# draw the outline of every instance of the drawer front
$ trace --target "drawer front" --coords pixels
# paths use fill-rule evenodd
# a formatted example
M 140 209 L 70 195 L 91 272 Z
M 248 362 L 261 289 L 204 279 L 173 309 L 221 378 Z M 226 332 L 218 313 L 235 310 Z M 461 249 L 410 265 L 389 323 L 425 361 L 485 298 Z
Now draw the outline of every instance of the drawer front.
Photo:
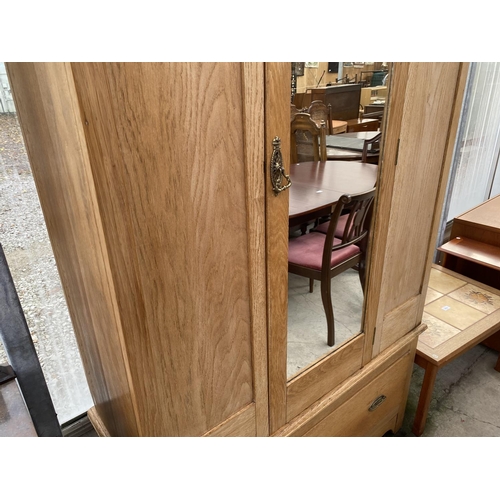
M 352 132 L 373 131 L 377 131 L 379 127 L 379 123 L 377 119 L 372 122 L 366 123 L 362 123 L 350 125 L 347 128 L 347 132 Z
M 399 411 L 404 411 L 408 376 L 413 364 L 412 350 L 410 351 L 372 381 L 368 385 L 309 430 L 305 435 L 318 437 L 329 436 L 363 436 L 382 435 L 387 431 L 391 429 Z M 383 427 L 383 422 L 387 422 L 387 428 Z

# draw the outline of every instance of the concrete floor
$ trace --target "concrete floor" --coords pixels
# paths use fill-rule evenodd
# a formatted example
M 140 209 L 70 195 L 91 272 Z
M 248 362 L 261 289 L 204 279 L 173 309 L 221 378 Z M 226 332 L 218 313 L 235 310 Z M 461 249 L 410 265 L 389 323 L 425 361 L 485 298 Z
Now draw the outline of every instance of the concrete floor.
M 481 345 L 478 345 L 440 370 L 437 376 L 433 397 L 423 437 L 500 436 L 500 372 L 493 370 L 499 353 Z M 289 274 L 289 322 L 288 369 L 289 377 L 317 359 L 336 348 L 351 335 L 356 334 L 360 329 L 363 300 L 358 274 L 354 271 L 341 274 L 342 278 L 335 285 L 334 310 L 338 337 L 336 346 L 329 348 L 326 344 L 326 326 L 319 287 L 317 283 L 313 294 L 308 293 L 308 280 Z M 404 422 L 396 437 L 415 437 L 411 431 L 423 378 L 423 369 L 414 365 Z
M 309 279 L 289 273 L 288 318 L 287 375 L 289 379 L 325 355 L 336 349 L 347 340 L 358 334 L 361 327 L 361 321 L 364 299 L 358 272 L 350 269 L 332 279 L 332 302 L 334 306 L 335 332 L 335 344 L 332 348 L 327 345 L 327 322 L 321 298 L 320 283 L 316 280 L 313 293 L 309 293 Z
M 478 345 L 441 369 L 438 373 L 425 429 L 421 437 L 500 437 L 500 373 L 494 370 L 499 353 L 484 346 Z M 411 430 L 417 405 L 424 372 L 422 368 L 414 365 L 413 373 L 403 426 L 395 436 L 415 437 Z

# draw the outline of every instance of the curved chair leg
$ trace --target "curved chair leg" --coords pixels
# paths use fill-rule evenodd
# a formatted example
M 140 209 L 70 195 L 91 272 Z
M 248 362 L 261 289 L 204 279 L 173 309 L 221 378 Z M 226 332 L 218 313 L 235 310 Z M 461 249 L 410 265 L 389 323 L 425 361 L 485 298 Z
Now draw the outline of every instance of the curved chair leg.
M 327 342 L 329 346 L 334 346 L 335 342 L 335 335 L 334 316 L 331 295 L 331 279 L 321 280 L 321 290 L 322 300 L 324 308 L 327 321 Z

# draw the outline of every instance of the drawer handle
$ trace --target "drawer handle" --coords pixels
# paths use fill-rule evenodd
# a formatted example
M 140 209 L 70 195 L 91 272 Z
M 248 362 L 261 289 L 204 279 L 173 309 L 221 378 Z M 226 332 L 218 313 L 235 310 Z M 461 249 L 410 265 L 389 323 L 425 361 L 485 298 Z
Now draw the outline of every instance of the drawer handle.
M 372 403 L 369 408 L 369 411 L 374 411 L 386 400 L 386 396 L 384 395 L 380 395 L 382 396 L 377 397 Z

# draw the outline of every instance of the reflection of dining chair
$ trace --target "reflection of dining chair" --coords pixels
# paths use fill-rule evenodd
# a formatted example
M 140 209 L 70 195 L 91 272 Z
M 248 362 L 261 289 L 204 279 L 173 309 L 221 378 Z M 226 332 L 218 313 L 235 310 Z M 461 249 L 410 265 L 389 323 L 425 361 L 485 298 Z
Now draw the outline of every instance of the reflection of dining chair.
M 300 112 L 296 114 L 291 123 L 291 143 L 290 147 L 291 153 L 291 162 L 295 163 L 307 161 L 327 161 L 326 146 L 326 123 L 322 121 L 319 126 L 314 122 L 309 114 Z
M 366 245 L 362 245 L 368 234 L 369 226 L 366 222 L 367 215 L 374 199 L 376 188 L 356 195 L 344 194 L 332 207 L 332 217 L 326 234 L 314 231 L 290 240 L 288 252 L 288 272 L 309 278 L 312 284 L 315 280 L 321 281 L 321 295 L 327 321 L 327 342 L 329 346 L 333 346 L 335 342 L 335 333 L 334 316 L 331 295 L 331 282 L 332 278 L 363 261 Z M 344 230 L 340 237 L 335 236 L 340 216 L 345 207 L 350 211 L 345 219 Z M 360 273 L 360 279 L 364 289 L 364 276 Z
M 330 104 L 326 105 L 323 101 L 315 100 L 310 105 L 307 111 L 310 115 L 312 120 L 319 126 L 323 120 L 326 124 L 326 131 L 327 135 L 333 135 L 332 126 L 332 112 Z
M 295 105 L 296 104 L 291 104 L 291 120 L 292 122 L 295 116 L 299 111 Z
M 363 149 L 362 153 L 361 162 L 365 163 L 369 161 L 368 154 L 369 152 L 372 156 L 380 152 L 380 145 L 382 134 L 383 133 L 379 133 L 371 139 L 368 139 L 364 141 Z M 377 157 L 377 164 L 378 162 L 378 155 Z

